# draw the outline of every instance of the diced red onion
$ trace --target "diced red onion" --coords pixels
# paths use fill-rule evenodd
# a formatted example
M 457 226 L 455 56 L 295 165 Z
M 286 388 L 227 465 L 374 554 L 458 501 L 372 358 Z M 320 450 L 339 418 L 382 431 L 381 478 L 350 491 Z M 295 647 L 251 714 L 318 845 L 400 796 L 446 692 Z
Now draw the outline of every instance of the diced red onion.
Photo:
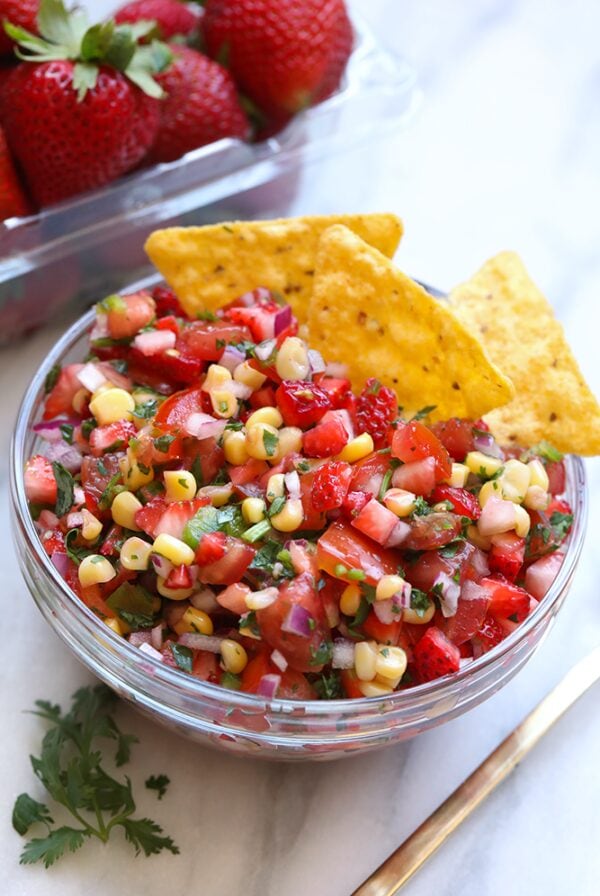
M 285 474 L 284 479 L 286 488 L 290 499 L 295 500 L 300 499 L 301 493 L 299 474 L 295 470 Z
M 202 650 L 216 654 L 219 654 L 221 650 L 221 638 L 214 636 L 210 636 L 197 633 L 185 633 L 179 636 L 178 643 L 191 649 Z
M 385 547 L 395 547 L 402 544 L 406 539 L 410 533 L 411 529 L 410 525 L 402 520 L 398 520 L 386 542 Z
M 42 438 L 51 443 L 63 440 L 63 435 L 60 427 L 66 425 L 75 426 L 79 425 L 80 420 L 73 418 L 63 418 L 50 421 L 43 421 L 33 425 L 33 431 Z
M 479 519 L 477 525 L 479 532 L 482 536 L 489 536 L 509 531 L 515 528 L 516 517 L 515 504 L 511 501 L 491 496 L 488 500 L 483 508 Z
M 50 557 L 50 560 L 61 576 L 65 577 L 69 567 L 69 559 L 66 553 L 58 551 L 53 551 Z
M 459 661 L 459 670 L 461 670 L 472 663 L 474 659 L 474 657 L 461 657 Z
M 234 395 L 239 400 L 245 400 L 250 397 L 253 391 L 252 387 L 240 382 L 233 380 L 226 382 L 225 387 L 226 391 Z
M 66 524 L 69 529 L 75 528 L 83 526 L 84 521 L 82 513 L 78 512 L 70 512 L 66 518 Z
M 102 313 L 97 313 L 95 321 L 90 333 L 90 341 L 93 342 L 99 339 L 108 337 L 109 336 L 107 315 Z
M 332 657 L 332 667 L 338 669 L 351 669 L 354 665 L 354 643 L 348 639 L 337 639 L 333 642 Z
M 41 532 L 57 529 L 59 526 L 59 519 L 51 510 L 44 509 L 41 512 L 36 522 L 36 528 Z
M 277 649 L 272 651 L 270 658 L 274 665 L 275 665 L 279 668 L 281 672 L 285 672 L 288 666 L 288 662 L 283 654 Z
M 276 347 L 276 339 L 269 339 L 263 341 L 256 346 L 255 350 L 255 354 L 258 359 L 265 362 L 273 353 Z
M 157 553 L 151 553 L 150 560 L 156 574 L 161 577 L 166 579 L 170 573 L 174 568 L 173 564 L 168 559 Z
M 465 580 L 461 587 L 460 595 L 460 599 L 466 601 L 481 600 L 489 602 L 489 593 L 482 587 L 472 580 Z
M 74 497 L 74 506 L 80 507 L 85 504 L 85 493 L 83 489 L 79 486 L 75 486 L 73 491 Z
M 402 618 L 402 610 L 410 608 L 412 588 L 408 582 L 405 582 L 400 591 L 388 599 L 373 602 L 373 610 L 381 623 L 388 625 L 398 621 Z
M 274 321 L 274 336 L 276 337 L 292 324 L 292 311 L 290 305 L 285 305 L 275 314 Z
M 265 287 L 258 287 L 253 290 L 247 292 L 238 297 L 237 301 L 246 307 L 251 307 L 262 302 L 268 302 L 272 301 L 272 293 Z
M 77 374 L 77 378 L 82 387 L 93 393 L 106 382 L 106 377 L 102 371 L 93 362 L 87 362 Z
M 153 658 L 159 662 L 164 662 L 164 656 L 149 643 L 145 642 L 140 644 L 139 649 L 140 651 Z
M 163 638 L 163 632 L 164 626 L 162 621 L 154 627 L 153 627 L 150 633 L 151 644 L 156 650 L 160 650 L 162 648 Z
M 217 419 L 207 414 L 200 412 L 193 412 L 182 425 L 182 428 L 186 434 L 200 439 L 213 438 L 219 438 L 224 431 L 227 421 L 224 419 Z
M 469 561 L 478 580 L 479 579 L 489 575 L 490 571 L 486 553 L 479 548 L 473 546 L 474 549 Z
M 82 456 L 77 447 L 68 445 L 63 442 L 54 442 L 49 444 L 44 453 L 46 457 L 50 462 L 57 461 L 71 473 L 77 472 L 81 469 Z
M 98 362 L 96 366 L 113 385 L 126 391 L 131 391 L 133 384 L 131 378 L 121 373 L 119 373 L 111 363 L 102 361 L 104 362 Z
M 176 334 L 171 330 L 166 329 L 139 333 L 133 341 L 133 347 L 146 356 L 150 356 L 158 354 L 175 347 L 176 341 Z
M 270 699 L 274 698 L 281 683 L 281 676 L 276 674 L 267 674 L 262 676 L 259 681 L 256 693 L 260 696 Z
M 309 611 L 299 604 L 293 604 L 287 614 L 281 626 L 282 631 L 302 637 L 308 638 L 311 634 L 310 622 L 314 621 Z
M 201 591 L 196 592 L 189 597 L 190 604 L 196 608 L 205 612 L 209 613 L 219 609 L 219 605 L 212 590 L 205 586 Z
M 244 362 L 245 358 L 245 354 L 233 346 L 227 345 L 219 361 L 219 364 L 227 369 L 232 373 L 239 364 Z
M 348 376 L 348 365 L 336 362 L 328 362 L 325 368 L 326 375 L 338 379 L 346 379 Z
M 503 458 L 503 453 L 500 447 L 496 442 L 491 433 L 476 433 L 473 440 L 474 449 L 481 452 L 485 455 L 501 459 Z
M 139 647 L 143 644 L 151 644 L 151 631 L 135 631 L 130 634 L 128 639 L 130 644 L 135 647 Z M 158 649 L 154 643 L 152 646 L 156 649 Z
M 326 369 L 326 364 L 320 352 L 314 349 L 308 349 L 308 356 L 311 372 L 314 374 L 324 373 Z
M 440 598 L 440 603 L 443 616 L 447 618 L 454 616 L 456 613 L 458 605 L 458 601 L 461 591 L 460 585 L 444 572 L 440 572 L 436 578 L 433 586 Z

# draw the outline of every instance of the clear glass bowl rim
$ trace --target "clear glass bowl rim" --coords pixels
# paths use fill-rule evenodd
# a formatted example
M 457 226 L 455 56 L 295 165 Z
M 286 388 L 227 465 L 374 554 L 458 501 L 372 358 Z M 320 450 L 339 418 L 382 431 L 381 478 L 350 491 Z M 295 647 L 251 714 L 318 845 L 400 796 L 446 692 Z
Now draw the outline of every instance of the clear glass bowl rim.
M 456 687 L 501 665 L 504 658 L 517 648 L 546 617 L 551 615 L 571 580 L 583 546 L 587 516 L 587 490 L 584 464 L 579 456 L 566 456 L 567 474 L 572 484 L 574 521 L 563 563 L 553 584 L 534 612 L 499 645 L 452 675 L 382 697 L 307 701 L 276 699 L 269 701 L 255 695 L 229 690 L 200 680 L 164 665 L 136 648 L 103 625 L 102 636 L 109 644 L 111 653 L 122 661 L 124 670 L 133 665 L 140 674 L 150 666 L 152 671 L 151 681 L 173 687 L 173 692 L 193 698 L 257 714 L 263 711 L 269 713 L 270 718 L 285 721 L 292 714 L 303 713 L 304 724 L 310 728 L 310 718 L 334 715 L 345 722 L 351 722 L 353 717 L 371 713 L 385 699 L 386 713 L 414 709 L 427 703 L 441 701 L 455 691 Z M 25 543 L 49 584 L 58 589 L 80 618 L 81 638 L 98 632 L 99 620 L 73 593 L 53 565 L 43 549 L 28 508 L 25 494 L 23 473 L 26 442 L 32 425 L 36 420 L 35 414 L 48 372 L 56 363 L 61 363 L 92 326 L 95 311 L 90 310 L 76 321 L 54 345 L 33 377 L 21 403 L 11 443 L 10 460 L 10 489 L 17 525 L 25 539 Z M 289 733 L 289 741 L 295 740 L 295 734 Z M 182 712 L 173 704 L 173 712 Z

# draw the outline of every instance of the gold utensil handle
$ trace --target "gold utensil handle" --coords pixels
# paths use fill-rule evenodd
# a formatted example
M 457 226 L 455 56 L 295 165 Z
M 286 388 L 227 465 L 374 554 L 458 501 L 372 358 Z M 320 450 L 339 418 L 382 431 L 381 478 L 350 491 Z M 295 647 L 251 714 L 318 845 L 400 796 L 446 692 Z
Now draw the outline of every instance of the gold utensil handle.
M 439 807 L 379 867 L 351 896 L 393 896 L 441 845 L 446 839 L 503 780 L 559 718 L 600 678 L 600 647 L 597 647 L 570 670 L 556 687 L 525 719 Z

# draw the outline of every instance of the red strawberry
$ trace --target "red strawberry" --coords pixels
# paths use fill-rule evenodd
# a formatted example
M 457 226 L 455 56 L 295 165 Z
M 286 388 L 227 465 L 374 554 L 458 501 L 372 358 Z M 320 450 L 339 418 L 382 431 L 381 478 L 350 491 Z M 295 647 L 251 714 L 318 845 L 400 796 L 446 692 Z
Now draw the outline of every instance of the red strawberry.
M 312 496 L 312 501 L 314 509 L 320 512 L 337 508 L 341 506 L 347 494 L 353 472 L 351 465 L 341 462 L 327 462 L 316 470 L 313 483 Z
M 44 456 L 36 455 L 27 462 L 24 475 L 24 482 L 27 499 L 33 503 L 53 505 L 57 499 L 57 484 L 51 463 Z
M 158 33 L 162 40 L 169 40 L 177 35 L 188 37 L 192 36 L 198 27 L 199 15 L 198 7 L 194 4 L 183 3 L 178 0 L 133 0 L 116 11 L 114 18 L 117 23 L 133 23 L 141 21 L 152 21 L 156 23 Z
M 0 129 L 0 221 L 8 218 L 26 215 L 29 210 L 28 202 L 24 194 L 2 129 Z
M 392 389 L 384 386 L 375 378 L 369 378 L 357 401 L 356 412 L 357 431 L 371 433 L 376 448 L 382 447 L 391 422 L 396 419 L 398 412 L 398 402 L 396 394 Z
M 460 649 L 452 643 L 441 630 L 434 626 L 430 626 L 414 647 L 414 660 L 419 678 L 422 682 L 430 681 L 459 670 L 460 663 Z
M 158 129 L 161 89 L 151 76 L 159 67 L 158 58 L 164 68 L 171 58 L 166 46 L 154 43 L 156 53 L 137 46 L 129 28 L 108 23 L 99 30 L 89 29 L 82 38 L 77 59 L 70 47 L 61 45 L 48 36 L 27 52 L 27 63 L 18 66 L 5 83 L 1 98 L 0 111 L 8 142 L 23 170 L 32 196 L 42 206 L 81 192 L 100 187 L 134 167 L 140 161 L 155 138 Z M 42 0 L 41 10 L 52 24 L 52 34 L 71 33 L 70 43 L 75 41 L 80 23 L 69 16 L 60 0 Z M 28 32 L 7 25 L 15 39 L 27 44 Z
M 35 34 L 38 34 L 37 23 L 37 17 L 40 4 L 39 0 L 0 0 L 0 55 L 11 54 L 14 48 L 14 43 L 4 30 L 4 22 L 10 22 L 15 25 L 19 26 Z
M 235 85 L 229 73 L 218 63 L 191 48 L 172 45 L 174 60 L 164 72 L 157 76 L 157 80 L 167 95 L 161 106 L 159 131 L 148 157 L 149 162 L 171 162 L 192 150 L 225 137 L 237 137 L 243 139 L 249 136 L 249 123 L 238 99 Z
M 60 370 L 55 382 L 45 400 L 43 419 L 50 420 L 62 414 L 73 415 L 73 400 L 76 394 L 82 387 L 77 375 L 83 368 L 84 364 L 70 364 Z
M 304 0 L 303 4 L 295 0 L 207 0 L 201 26 L 209 54 L 215 58 L 226 58 L 228 67 L 242 91 L 268 115 L 281 120 L 288 114 L 293 114 L 330 94 L 336 88 L 351 49 L 351 27 L 343 0 Z

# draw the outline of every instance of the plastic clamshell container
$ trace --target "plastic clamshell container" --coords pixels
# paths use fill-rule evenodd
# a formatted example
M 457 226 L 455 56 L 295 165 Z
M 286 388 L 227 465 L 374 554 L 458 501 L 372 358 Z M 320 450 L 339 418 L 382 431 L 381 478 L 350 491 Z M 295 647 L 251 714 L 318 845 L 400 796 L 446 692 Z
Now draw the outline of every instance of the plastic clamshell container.
M 133 280 L 145 277 L 152 270 L 142 248 L 147 235 L 157 227 L 212 223 L 221 220 L 262 218 L 285 215 L 294 198 L 303 167 L 400 127 L 415 107 L 418 97 L 413 70 L 401 59 L 382 49 L 362 23 L 354 19 L 355 44 L 342 85 L 333 97 L 297 115 L 278 135 L 261 143 L 248 144 L 236 139 L 224 139 L 194 151 L 176 161 L 133 173 L 96 192 L 88 193 L 48 208 L 35 216 L 9 219 L 0 225 L 0 343 L 13 339 L 55 317 L 57 313 L 75 302 L 82 308 Z M 273 184 L 273 189 L 254 189 Z

